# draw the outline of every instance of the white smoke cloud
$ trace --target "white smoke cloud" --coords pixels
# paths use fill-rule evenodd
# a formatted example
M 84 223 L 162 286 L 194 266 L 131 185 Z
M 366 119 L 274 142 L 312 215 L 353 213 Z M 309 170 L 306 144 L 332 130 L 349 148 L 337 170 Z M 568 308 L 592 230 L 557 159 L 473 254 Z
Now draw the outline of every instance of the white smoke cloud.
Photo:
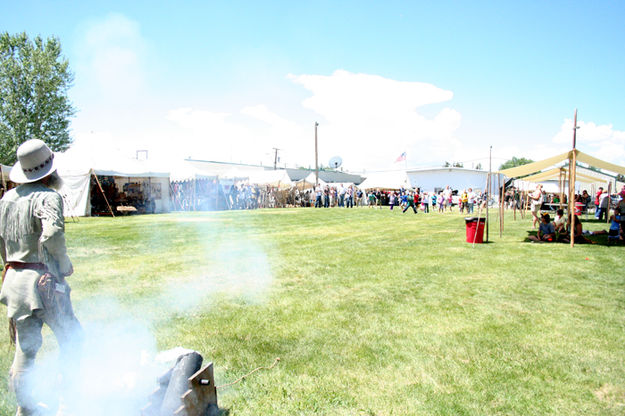
M 89 88 L 92 94 L 96 94 L 107 100 L 113 100 L 119 103 L 129 100 L 135 101 L 137 94 L 145 87 L 146 69 L 145 65 L 146 43 L 140 32 L 139 24 L 123 15 L 119 14 L 109 14 L 105 18 L 91 22 L 84 28 L 79 45 L 76 64 L 78 68 L 76 82 L 82 89 Z
M 170 367 L 172 362 L 164 363 L 158 360 L 159 353 L 153 329 L 177 314 L 193 314 L 210 308 L 216 297 L 235 300 L 253 304 L 264 301 L 274 280 L 264 248 L 253 240 L 241 236 L 214 221 L 197 222 L 198 234 L 207 236 L 199 242 L 204 245 L 204 261 L 207 265 L 206 272 L 194 276 L 174 275 L 151 295 L 144 294 L 129 303 L 122 303 L 109 294 L 82 299 L 73 305 L 84 329 L 84 343 L 81 354 L 72 355 L 73 362 L 58 362 L 56 353 L 43 354 L 37 365 L 33 388 L 37 402 L 45 403 L 52 409 L 56 408 L 59 396 L 72 414 L 100 416 L 138 416 L 142 407 L 147 406 L 149 395 L 157 388 L 156 379 Z M 74 363 L 79 367 L 73 378 L 59 379 L 60 369 L 67 368 Z M 196 224 L 197 218 L 172 218 L 188 233 L 188 227 Z M 148 241 L 152 238 L 162 243 L 164 236 L 156 229 L 145 237 Z

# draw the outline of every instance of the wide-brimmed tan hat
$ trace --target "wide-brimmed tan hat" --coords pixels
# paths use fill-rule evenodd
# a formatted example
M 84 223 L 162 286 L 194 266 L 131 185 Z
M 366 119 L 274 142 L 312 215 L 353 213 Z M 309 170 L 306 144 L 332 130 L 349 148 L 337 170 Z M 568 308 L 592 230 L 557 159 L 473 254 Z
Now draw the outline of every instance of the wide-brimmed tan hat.
M 11 181 L 21 184 L 34 182 L 46 177 L 56 171 L 56 164 L 54 160 L 54 154 L 51 150 L 42 140 L 36 139 L 31 139 L 21 144 L 17 151 L 17 157 L 18 161 L 11 170 L 9 176 Z

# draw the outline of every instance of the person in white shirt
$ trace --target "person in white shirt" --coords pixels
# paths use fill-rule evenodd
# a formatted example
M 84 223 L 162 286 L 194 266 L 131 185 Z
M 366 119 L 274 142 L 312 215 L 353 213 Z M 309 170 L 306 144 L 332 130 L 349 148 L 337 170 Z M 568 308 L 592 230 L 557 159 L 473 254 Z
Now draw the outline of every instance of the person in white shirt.
M 530 195 L 531 203 L 531 211 L 533 218 L 533 228 L 536 228 L 536 224 L 540 222 L 539 215 L 538 215 L 543 202 L 543 195 L 542 184 L 538 184 L 534 192 Z

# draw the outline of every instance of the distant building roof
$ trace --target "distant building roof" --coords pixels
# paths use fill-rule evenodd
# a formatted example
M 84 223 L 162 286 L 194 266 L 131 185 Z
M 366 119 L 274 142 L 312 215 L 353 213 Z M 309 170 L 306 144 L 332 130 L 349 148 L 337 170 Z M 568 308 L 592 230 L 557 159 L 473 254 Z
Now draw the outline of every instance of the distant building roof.
M 266 166 L 238 163 L 217 161 L 201 160 L 188 158 L 184 161 L 201 170 L 212 172 L 216 174 L 228 171 L 234 168 L 239 168 L 243 170 L 273 170 L 273 166 Z M 361 176 L 344 172 L 329 170 L 330 171 L 319 170 L 319 178 L 328 183 L 353 183 L 357 185 L 361 183 L 365 178 Z M 298 181 L 303 179 L 313 172 L 313 169 L 301 169 L 287 168 L 286 171 L 292 181 Z

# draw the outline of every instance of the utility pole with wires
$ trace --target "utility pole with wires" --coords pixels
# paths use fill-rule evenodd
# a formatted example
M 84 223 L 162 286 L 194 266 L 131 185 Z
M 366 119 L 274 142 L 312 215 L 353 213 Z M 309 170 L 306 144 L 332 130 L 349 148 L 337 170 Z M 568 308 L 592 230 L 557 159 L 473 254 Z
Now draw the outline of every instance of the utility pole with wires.
M 274 148 L 273 147 L 274 153 L 274 170 L 278 169 L 277 168 L 278 156 L 278 151 L 282 149 Z

